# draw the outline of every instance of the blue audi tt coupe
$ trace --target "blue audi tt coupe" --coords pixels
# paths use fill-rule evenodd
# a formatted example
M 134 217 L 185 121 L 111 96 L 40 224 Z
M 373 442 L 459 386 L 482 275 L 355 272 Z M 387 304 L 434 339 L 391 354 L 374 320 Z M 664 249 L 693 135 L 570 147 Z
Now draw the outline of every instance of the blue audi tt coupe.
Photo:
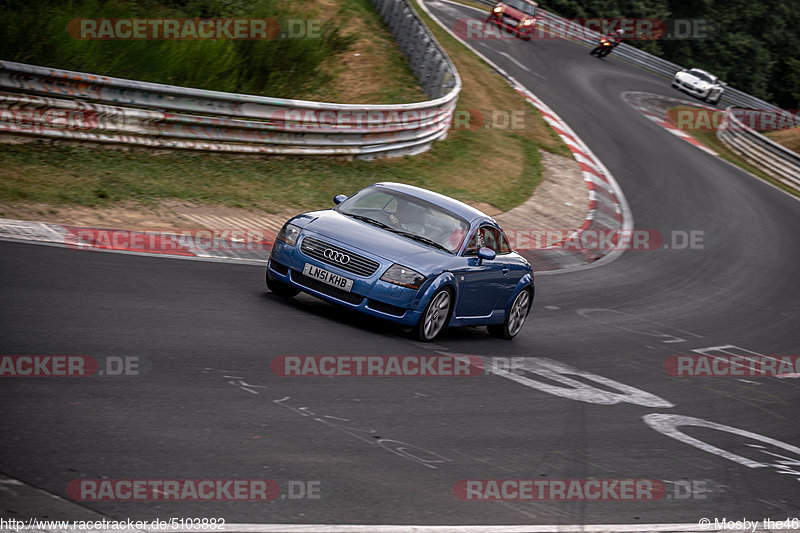
M 302 214 L 287 221 L 276 238 L 267 266 L 266 283 L 271 292 L 283 297 L 293 297 L 301 291 L 335 304 L 413 328 L 414 336 L 423 341 L 431 341 L 449 327 L 486 325 L 490 334 L 507 339 L 513 338 L 521 329 L 531 309 L 535 291 L 533 271 L 528 261 L 510 248 L 506 235 L 493 219 L 471 206 L 437 193 L 409 185 L 385 182 L 368 186 L 349 197 L 336 195 L 334 208 Z

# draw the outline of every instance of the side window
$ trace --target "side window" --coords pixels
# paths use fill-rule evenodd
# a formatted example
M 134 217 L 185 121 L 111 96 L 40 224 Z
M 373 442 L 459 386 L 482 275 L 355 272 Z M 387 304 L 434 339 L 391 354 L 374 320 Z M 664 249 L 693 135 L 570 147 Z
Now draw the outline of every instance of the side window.
M 481 226 L 478 230 L 473 233 L 466 249 L 464 255 L 476 255 L 479 248 L 483 247 L 487 247 L 493 250 L 497 255 L 510 253 L 511 251 L 508 241 L 504 233 L 494 227 L 488 226 Z
M 497 232 L 494 228 L 488 227 L 482 227 L 481 230 L 483 237 L 484 246 L 492 249 L 495 253 L 499 254 L 499 245 Z
M 477 255 L 477 250 L 483 246 L 483 241 L 480 229 L 472 234 L 464 253 L 465 256 L 473 256 Z
M 499 254 L 507 254 L 512 252 L 508 239 L 504 232 L 500 231 L 499 233 L 500 239 L 499 238 L 500 246 L 500 250 Z

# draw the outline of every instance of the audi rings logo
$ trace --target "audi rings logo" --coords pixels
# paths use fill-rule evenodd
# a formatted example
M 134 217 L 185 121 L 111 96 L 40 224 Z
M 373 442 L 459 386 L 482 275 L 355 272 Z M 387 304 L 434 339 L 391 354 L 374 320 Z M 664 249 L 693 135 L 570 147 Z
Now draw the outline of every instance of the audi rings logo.
M 339 263 L 343 265 L 347 265 L 350 261 L 350 256 L 344 253 L 334 250 L 330 248 L 324 249 L 323 256 L 327 259 Z

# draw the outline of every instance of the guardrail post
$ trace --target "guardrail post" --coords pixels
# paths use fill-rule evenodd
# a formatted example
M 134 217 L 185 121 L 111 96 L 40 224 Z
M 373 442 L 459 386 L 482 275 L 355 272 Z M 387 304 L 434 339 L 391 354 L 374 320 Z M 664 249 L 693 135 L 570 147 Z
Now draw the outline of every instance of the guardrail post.
M 397 25 L 399 21 L 400 14 L 403 6 L 401 1 L 395 1 L 395 2 L 389 15 L 387 22 L 394 36 L 394 30 Z

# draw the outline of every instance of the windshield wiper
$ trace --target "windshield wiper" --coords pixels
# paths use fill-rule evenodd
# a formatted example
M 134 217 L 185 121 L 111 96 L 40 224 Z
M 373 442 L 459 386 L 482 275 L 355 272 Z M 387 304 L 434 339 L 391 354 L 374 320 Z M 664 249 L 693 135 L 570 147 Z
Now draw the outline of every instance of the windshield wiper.
M 450 253 L 452 253 L 449 249 L 442 245 L 428 238 L 409 232 L 402 230 L 387 227 L 388 230 L 392 232 L 409 238 L 429 245 Z
M 432 240 L 422 236 L 406 231 L 394 228 L 377 220 L 361 215 L 343 212 L 341 213 L 345 215 L 377 226 L 392 232 L 429 245 L 450 253 L 452 253 L 448 248 Z
M 350 213 L 343 212 L 341 213 L 345 215 L 356 219 L 362 221 L 375 225 L 384 229 L 393 230 L 388 225 L 372 218 L 361 215 L 354 214 Z

